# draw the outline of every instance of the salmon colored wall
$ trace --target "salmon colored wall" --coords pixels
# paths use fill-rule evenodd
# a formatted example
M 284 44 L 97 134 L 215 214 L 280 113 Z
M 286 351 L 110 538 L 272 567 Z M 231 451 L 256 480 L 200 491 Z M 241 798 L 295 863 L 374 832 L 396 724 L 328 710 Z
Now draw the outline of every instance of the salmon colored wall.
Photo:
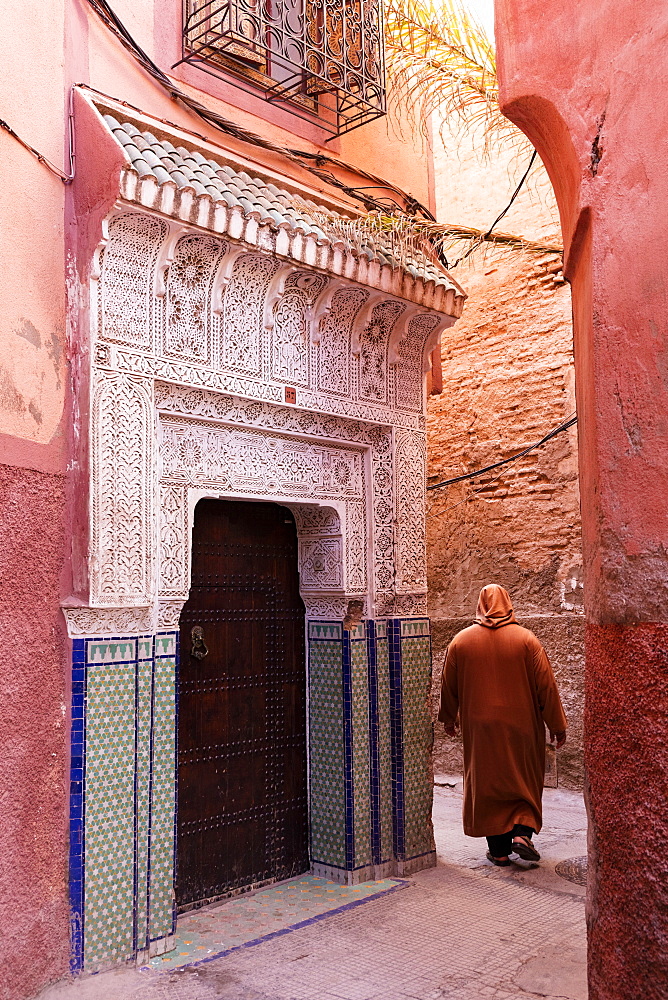
M 5 653 L 2 687 L 2 785 L 0 889 L 0 1000 L 23 1000 L 67 973 L 69 950 L 66 851 L 70 652 L 60 605 L 64 598 L 86 599 L 88 471 L 85 464 L 88 411 L 88 320 L 86 310 L 90 260 L 101 235 L 101 221 L 118 193 L 119 149 L 102 143 L 99 127 L 91 131 L 83 102 L 75 98 L 78 174 L 69 188 L 1 129 L 2 184 L 0 188 L 0 538 L 3 600 L 0 612 L 0 642 Z M 305 170 L 279 157 L 229 139 L 175 103 L 137 64 L 82 0 L 0 0 L 0 44 L 2 48 L 1 115 L 18 133 L 56 165 L 67 170 L 66 124 L 71 86 L 82 83 L 186 127 L 261 166 L 272 167 L 331 198 L 333 192 Z M 176 71 L 180 85 L 234 121 L 282 145 L 339 155 L 396 183 L 423 202 L 430 200 L 429 169 L 422 146 L 399 140 L 382 120 L 332 142 L 319 128 L 192 68 Z M 167 71 L 180 54 L 182 0 L 112 0 L 112 6 L 147 52 Z M 352 185 L 369 183 L 353 173 L 345 176 Z
M 3 223 L 0 250 L 0 433 L 45 446 L 57 435 L 62 418 L 66 385 L 63 266 L 63 185 L 4 131 L 0 134 L 0 155 L 2 162 L 2 184 L 0 188 L 0 217 Z M 53 38 L 53 24 L 62 23 L 62 0 L 49 0 L 45 3 L 29 0 L 21 4 L 3 4 L 3 38 L 15 40 L 25 34 L 25 23 L 29 19 L 34 43 L 44 50 L 44 59 L 36 61 L 28 46 L 3 44 L 3 71 L 0 86 L 1 116 L 32 144 L 59 166 L 63 160 L 64 131 L 62 34 Z M 27 463 L 42 467 L 45 463 L 53 465 L 55 457 L 32 449 Z M 0 460 L 7 458 L 2 449 Z
M 64 267 L 64 185 L 4 131 L 0 133 L 0 396 L 0 642 L 3 654 L 0 687 L 1 738 L 0 809 L 0 999 L 17 1000 L 34 994 L 44 982 L 60 977 L 67 968 L 69 919 L 65 860 L 68 730 L 68 642 L 59 606 L 63 568 L 66 564 L 66 479 L 68 426 L 66 404 L 68 385 Z M 0 104 L 3 119 L 58 166 L 64 164 L 65 108 L 63 98 L 63 0 L 25 0 L 0 6 L 3 70 L 0 80 Z
M 587 636 L 586 760 L 589 768 L 592 872 L 588 905 L 591 1000 L 664 997 L 668 978 L 668 857 L 664 848 L 668 831 L 668 768 L 665 706 L 668 660 L 668 356 L 666 348 L 668 249 L 664 233 L 668 186 L 668 168 L 662 154 L 668 129 L 668 9 L 662 0 L 589 0 L 573 6 L 550 0 L 497 0 L 496 25 L 503 109 L 535 142 L 550 174 L 560 206 L 566 249 L 566 274 L 572 285 L 579 432 Z

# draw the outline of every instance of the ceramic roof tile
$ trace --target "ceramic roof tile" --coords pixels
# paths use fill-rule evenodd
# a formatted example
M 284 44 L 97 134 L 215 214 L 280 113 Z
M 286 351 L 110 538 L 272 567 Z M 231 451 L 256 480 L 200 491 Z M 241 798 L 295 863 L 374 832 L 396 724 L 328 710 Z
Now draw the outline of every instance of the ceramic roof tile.
M 102 116 L 107 127 L 122 147 L 132 166 L 142 178 L 152 173 L 159 184 L 172 183 L 179 188 L 190 188 L 198 195 L 206 194 L 215 201 L 222 201 L 230 207 L 241 207 L 244 214 L 275 225 L 315 235 L 318 240 L 334 243 L 342 242 L 355 247 L 357 254 L 397 267 L 391 246 L 377 237 L 363 241 L 348 239 L 344 232 L 337 232 L 337 224 L 345 225 L 346 219 L 323 206 L 264 180 L 207 157 L 200 151 L 174 145 L 166 138 L 158 138 L 150 131 L 140 129 L 136 124 L 107 113 Z M 446 273 L 428 260 L 414 261 L 404 256 L 400 265 L 414 277 L 430 279 L 443 284 L 449 284 Z M 327 233 L 329 219 L 332 224 L 332 233 Z

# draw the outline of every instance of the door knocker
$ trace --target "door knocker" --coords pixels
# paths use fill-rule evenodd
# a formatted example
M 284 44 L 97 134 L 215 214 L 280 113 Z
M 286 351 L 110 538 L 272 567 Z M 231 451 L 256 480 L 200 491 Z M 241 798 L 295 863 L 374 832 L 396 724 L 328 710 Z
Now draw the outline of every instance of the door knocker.
M 199 660 L 204 659 L 208 653 L 208 649 L 203 638 L 203 629 L 199 626 L 194 626 L 191 631 L 192 645 L 191 656 Z

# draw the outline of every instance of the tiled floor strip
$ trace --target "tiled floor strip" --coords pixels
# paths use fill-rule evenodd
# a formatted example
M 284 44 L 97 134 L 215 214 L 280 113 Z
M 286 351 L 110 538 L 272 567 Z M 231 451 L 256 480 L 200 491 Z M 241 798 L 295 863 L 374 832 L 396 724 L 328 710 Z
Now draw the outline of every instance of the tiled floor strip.
M 359 906 L 371 900 L 405 887 L 409 882 L 397 879 L 387 879 L 368 882 L 355 886 L 338 885 L 325 879 L 304 875 L 288 882 L 229 900 L 217 906 L 211 906 L 185 914 L 178 919 L 175 950 L 151 960 L 147 968 L 167 970 L 200 964 L 304 927 L 330 916 Z

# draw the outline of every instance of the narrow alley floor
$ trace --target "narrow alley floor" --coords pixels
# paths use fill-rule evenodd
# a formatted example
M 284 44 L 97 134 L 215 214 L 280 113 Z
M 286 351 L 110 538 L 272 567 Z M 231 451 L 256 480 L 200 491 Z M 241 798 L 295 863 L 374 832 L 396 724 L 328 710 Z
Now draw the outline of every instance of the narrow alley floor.
M 586 815 L 580 794 L 547 788 L 544 797 L 544 830 L 535 841 L 543 857 L 538 868 L 519 863 L 502 870 L 485 861 L 485 841 L 466 838 L 461 831 L 461 778 L 436 775 L 434 815 L 438 866 L 402 880 L 398 888 L 271 938 L 198 965 L 165 971 L 128 968 L 57 984 L 40 994 L 39 1000 L 382 1000 L 481 1000 L 488 997 L 497 1000 L 586 1000 L 584 886 L 557 874 L 556 866 L 578 878 L 578 860 L 586 854 Z M 225 904 L 216 910 L 223 917 Z

